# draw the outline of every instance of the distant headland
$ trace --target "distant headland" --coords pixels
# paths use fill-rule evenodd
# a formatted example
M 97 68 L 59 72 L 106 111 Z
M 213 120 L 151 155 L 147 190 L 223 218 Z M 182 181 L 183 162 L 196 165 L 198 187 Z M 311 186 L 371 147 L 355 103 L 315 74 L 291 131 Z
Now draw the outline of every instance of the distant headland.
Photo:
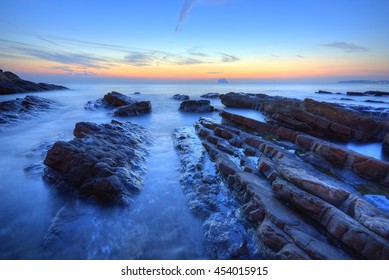
M 220 79 L 216 82 L 219 84 L 228 84 L 229 83 L 227 79 L 223 78 Z
M 371 80 L 348 80 L 344 81 L 339 81 L 338 83 L 352 83 L 369 84 L 389 84 L 389 80 L 375 80 L 377 81 Z
M 56 90 L 69 89 L 65 87 L 58 85 L 43 83 L 36 83 L 29 81 L 24 80 L 19 77 L 15 74 L 9 71 L 4 71 L 0 68 L 0 94 L 9 94 L 29 92 L 38 92 L 52 90 Z

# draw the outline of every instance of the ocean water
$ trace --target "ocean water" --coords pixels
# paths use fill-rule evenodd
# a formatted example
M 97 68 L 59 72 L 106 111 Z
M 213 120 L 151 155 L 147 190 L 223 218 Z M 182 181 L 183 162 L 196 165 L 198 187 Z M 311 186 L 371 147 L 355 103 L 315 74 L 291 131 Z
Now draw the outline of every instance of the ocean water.
M 220 119 L 217 113 L 198 114 L 182 113 L 178 111 L 180 102 L 169 98 L 177 93 L 190 95 L 192 99 L 197 99 L 200 95 L 210 92 L 225 93 L 231 91 L 239 92 L 262 93 L 298 98 L 312 98 L 316 100 L 381 107 L 388 104 L 364 103 L 365 99 L 375 99 L 389 102 L 389 98 L 377 97 L 351 97 L 354 101 L 342 101 L 340 95 L 320 95 L 313 92 L 320 90 L 336 92 L 378 90 L 389 91 L 389 85 L 331 84 L 228 84 L 224 85 L 210 84 L 177 85 L 167 84 L 68 84 L 71 90 L 42 92 L 32 94 L 55 100 L 59 105 L 55 109 L 42 113 L 38 116 L 3 129 L 0 134 L 0 259 L 206 259 L 207 255 L 203 243 L 201 221 L 189 212 L 180 185 L 179 160 L 172 143 L 171 134 L 175 127 L 191 126 L 202 116 L 216 119 Z M 147 171 L 144 178 L 144 189 L 134 200 L 130 207 L 116 207 L 104 208 L 60 194 L 45 183 L 42 179 L 42 164 L 47 148 L 57 140 L 69 140 L 73 138 L 72 133 L 75 124 L 80 121 L 89 121 L 97 123 L 108 123 L 113 118 L 107 110 L 88 111 L 83 108 L 87 101 L 94 100 L 113 90 L 129 95 L 137 100 L 151 100 L 153 109 L 152 113 L 146 115 L 117 119 L 123 121 L 131 121 L 142 125 L 150 130 L 153 140 L 150 146 L 150 155 L 146 163 Z M 381 152 L 381 142 L 362 145 L 351 143 L 345 145 L 349 148 L 376 158 L 388 160 Z M 232 112 L 263 120 L 263 115 L 256 111 L 240 109 L 226 109 Z M 375 193 L 364 190 L 364 194 L 386 202 L 389 196 Z M 0 101 L 23 97 L 28 94 L 0 96 Z M 220 109 L 225 109 L 219 100 L 211 100 L 214 106 Z M 139 95 L 131 95 L 137 91 L 142 93 Z

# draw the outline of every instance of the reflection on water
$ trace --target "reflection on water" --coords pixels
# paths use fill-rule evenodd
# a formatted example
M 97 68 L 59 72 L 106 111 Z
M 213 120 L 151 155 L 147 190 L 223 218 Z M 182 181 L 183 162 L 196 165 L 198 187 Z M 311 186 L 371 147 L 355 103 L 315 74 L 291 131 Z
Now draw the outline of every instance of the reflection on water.
M 261 92 L 273 95 L 281 95 L 301 98 L 319 96 L 312 93 L 324 87 L 316 85 L 281 85 L 268 85 L 260 87 L 252 85 L 75 85 L 65 85 L 75 89 L 68 91 L 53 91 L 34 94 L 57 101 L 59 105 L 56 109 L 45 112 L 35 118 L 23 121 L 12 127 L 7 127 L 0 135 L 0 259 L 198 259 L 207 258 L 203 245 L 201 224 L 188 210 L 180 185 L 179 161 L 174 149 L 170 134 L 175 127 L 192 126 L 201 115 L 220 120 L 218 113 L 198 114 L 179 113 L 178 109 L 180 102 L 169 98 L 176 93 L 189 94 L 193 100 L 208 92 L 217 92 L 224 93 L 230 91 Z M 42 181 L 42 163 L 48 146 L 59 139 L 66 140 L 71 139 L 75 123 L 81 121 L 90 121 L 98 123 L 110 122 L 111 118 L 107 110 L 89 111 L 83 109 L 87 101 L 96 99 L 113 90 L 128 94 L 138 91 L 142 94 L 130 96 L 140 100 L 151 100 L 153 109 L 151 114 L 118 120 L 129 120 L 144 126 L 149 129 L 153 138 L 147 163 L 147 173 L 144 178 L 144 190 L 133 198 L 133 203 L 128 207 L 117 207 L 103 208 L 90 202 L 75 198 L 72 193 L 59 193 Z M 375 144 L 358 146 L 350 143 L 349 148 L 374 156 L 379 156 L 381 148 Z M 227 109 L 232 112 L 263 121 L 263 114 L 252 110 Z M 23 97 L 27 94 L 18 94 L 7 96 L 0 96 L 0 101 Z M 225 108 L 218 100 L 212 100 L 213 105 L 220 109 Z M 365 195 L 374 195 L 376 199 L 382 199 L 381 195 L 368 190 Z

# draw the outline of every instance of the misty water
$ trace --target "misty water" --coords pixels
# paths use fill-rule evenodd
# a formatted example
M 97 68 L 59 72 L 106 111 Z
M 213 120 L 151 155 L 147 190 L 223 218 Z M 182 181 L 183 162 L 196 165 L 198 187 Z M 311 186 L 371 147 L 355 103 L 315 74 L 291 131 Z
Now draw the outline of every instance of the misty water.
M 171 134 L 176 127 L 191 127 L 202 116 L 216 119 L 220 119 L 217 113 L 198 114 L 177 112 L 180 102 L 170 99 L 175 93 L 188 94 L 193 99 L 198 99 L 200 95 L 209 92 L 225 93 L 230 91 L 260 93 L 298 98 L 312 98 L 320 101 L 343 102 L 381 107 L 388 104 L 368 104 L 363 102 L 367 97 L 352 97 L 354 101 L 342 101 L 338 95 L 323 95 L 313 94 L 319 89 L 337 92 L 377 90 L 388 90 L 387 86 L 369 85 L 314 84 L 310 85 L 231 85 L 204 84 L 196 85 L 166 85 L 122 84 L 78 85 L 67 85 L 72 90 L 35 93 L 35 95 L 55 100 L 58 106 L 35 117 L 4 128 L 0 133 L 0 259 L 206 259 L 207 255 L 203 243 L 202 222 L 189 212 L 180 184 L 179 157 L 174 149 Z M 117 119 L 121 121 L 132 121 L 149 129 L 152 139 L 146 164 L 147 169 L 144 178 L 144 187 L 140 194 L 133 197 L 132 203 L 126 207 L 102 207 L 78 198 L 71 194 L 60 193 L 42 180 L 43 161 L 48 147 L 58 140 L 69 140 L 73 138 L 72 132 L 76 123 L 82 121 L 89 121 L 97 123 L 109 123 L 113 118 L 107 110 L 88 111 L 83 108 L 87 101 L 94 100 L 113 90 L 129 95 L 137 100 L 151 100 L 153 112 L 146 115 Z M 345 145 L 350 149 L 387 161 L 381 150 L 381 142 L 363 145 L 351 143 Z M 240 109 L 226 109 L 233 112 L 264 121 L 264 116 L 257 111 Z M 364 196 L 374 196 L 387 204 L 388 196 L 365 191 Z M 0 96 L 0 101 L 23 97 L 27 94 Z M 220 109 L 225 109 L 219 100 L 212 100 L 213 105 Z M 137 91 L 141 91 L 141 95 L 132 95 Z M 382 96 L 376 100 L 384 100 Z

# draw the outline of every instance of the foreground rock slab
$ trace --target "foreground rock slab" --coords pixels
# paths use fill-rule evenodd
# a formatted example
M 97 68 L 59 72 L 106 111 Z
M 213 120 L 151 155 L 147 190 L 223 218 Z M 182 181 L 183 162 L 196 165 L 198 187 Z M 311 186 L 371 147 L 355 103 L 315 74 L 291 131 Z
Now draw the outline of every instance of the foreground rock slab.
M 210 105 L 210 101 L 208 100 L 187 100 L 185 101 L 184 101 L 180 104 L 179 111 L 184 112 L 203 113 L 210 112 L 212 112 L 216 109 L 214 107 Z
M 29 81 L 24 80 L 19 77 L 13 73 L 8 71 L 4 71 L 0 69 L 0 94 L 12 94 L 17 93 L 34 92 L 38 92 L 52 90 L 60 90 L 67 89 L 66 87 L 52 84 L 42 83 L 36 83 Z
M 80 195 L 92 198 L 99 202 L 106 203 L 125 203 L 131 200 L 131 196 L 142 189 L 142 175 L 144 171 L 144 163 L 147 153 L 148 133 L 143 127 L 129 122 L 124 124 L 113 120 L 111 124 L 97 124 L 86 122 L 77 123 L 73 133 L 75 138 L 69 142 L 57 141 L 47 153 L 44 163 L 47 167 L 44 174 L 45 180 L 61 190 L 77 190 Z
M 27 96 L 24 98 L 18 98 L 14 100 L 0 102 L 0 126 L 15 123 L 23 119 L 24 119 L 36 116 L 43 111 L 51 109 L 55 107 L 55 102 L 51 100 L 35 96 Z

